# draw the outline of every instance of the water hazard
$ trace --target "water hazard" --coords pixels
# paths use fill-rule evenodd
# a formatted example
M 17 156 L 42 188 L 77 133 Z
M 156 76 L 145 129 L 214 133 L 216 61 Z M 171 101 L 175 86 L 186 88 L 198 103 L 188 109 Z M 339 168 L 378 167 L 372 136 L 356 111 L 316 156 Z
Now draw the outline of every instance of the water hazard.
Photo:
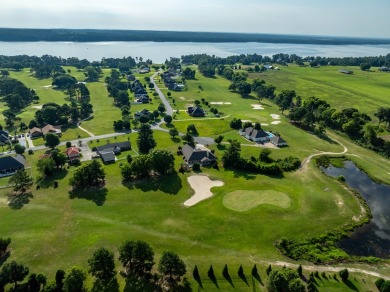
M 350 238 L 344 239 L 337 245 L 351 255 L 362 256 L 373 256 L 387 259 L 390 255 L 390 185 L 379 184 L 375 182 L 358 168 L 350 161 L 346 161 L 343 168 L 338 168 L 331 166 L 327 168 L 322 168 L 325 173 L 333 177 L 344 176 L 346 183 L 352 188 L 358 191 L 366 201 L 372 213 L 373 217 L 370 223 L 356 229 Z

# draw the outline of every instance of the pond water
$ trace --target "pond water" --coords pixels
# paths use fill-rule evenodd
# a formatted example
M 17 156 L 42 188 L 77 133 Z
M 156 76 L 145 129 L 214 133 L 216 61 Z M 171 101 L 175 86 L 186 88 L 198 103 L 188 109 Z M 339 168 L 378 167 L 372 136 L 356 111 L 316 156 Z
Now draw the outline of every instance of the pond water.
M 373 217 L 370 223 L 358 228 L 353 232 L 352 236 L 339 242 L 338 246 L 351 255 L 364 256 L 373 256 L 383 258 L 389 258 L 390 254 L 390 185 L 379 184 L 375 182 L 358 168 L 350 161 L 346 161 L 343 168 L 338 168 L 331 166 L 322 169 L 325 173 L 333 177 L 344 176 L 347 184 L 352 188 L 359 192 L 366 201 L 372 213 Z

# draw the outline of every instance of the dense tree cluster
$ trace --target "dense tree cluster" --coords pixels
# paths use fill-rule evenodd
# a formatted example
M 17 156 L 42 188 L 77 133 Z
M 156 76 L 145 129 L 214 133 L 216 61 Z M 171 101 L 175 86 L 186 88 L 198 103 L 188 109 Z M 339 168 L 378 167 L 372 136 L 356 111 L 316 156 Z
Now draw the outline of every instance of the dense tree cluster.
M 154 149 L 149 154 L 136 156 L 127 164 L 122 165 L 121 170 L 122 177 L 127 180 L 142 178 L 157 174 L 167 174 L 174 173 L 174 161 L 175 159 L 173 155 L 170 151 L 162 149 Z
M 299 277 L 298 273 L 294 270 L 290 268 L 285 267 L 280 270 L 272 270 L 269 274 L 269 278 L 267 287 L 269 292 L 288 292 L 286 291 L 293 292 L 305 292 L 306 288 L 303 281 Z
M 118 70 L 114 69 L 112 69 L 109 77 L 106 77 L 107 89 L 110 95 L 111 96 L 112 96 L 114 100 L 114 104 L 119 107 L 130 104 L 129 94 L 128 93 L 129 83 L 126 81 L 122 81 L 121 78 L 121 74 Z
M 6 77 L 2 77 L 0 80 L 0 97 L 3 102 L 9 107 L 12 112 L 17 112 L 29 105 L 33 101 L 39 99 L 34 90 L 28 88 L 20 81 L 12 78 Z
M 284 171 L 292 171 L 298 168 L 301 163 L 299 159 L 295 157 L 289 156 L 283 159 L 274 160 L 269 157 L 269 149 L 263 149 L 258 158 L 252 156 L 251 158 L 247 159 L 242 158 L 240 153 L 241 149 L 240 143 L 235 140 L 229 140 L 230 144 L 227 149 L 224 153 L 222 157 L 222 161 L 225 168 L 234 168 L 246 171 L 263 174 L 272 175 L 276 175 L 280 174 Z
M 153 136 L 153 133 L 149 124 L 143 123 L 140 127 L 138 132 L 137 143 L 138 148 L 141 154 L 148 154 L 151 149 L 155 148 L 157 144 Z

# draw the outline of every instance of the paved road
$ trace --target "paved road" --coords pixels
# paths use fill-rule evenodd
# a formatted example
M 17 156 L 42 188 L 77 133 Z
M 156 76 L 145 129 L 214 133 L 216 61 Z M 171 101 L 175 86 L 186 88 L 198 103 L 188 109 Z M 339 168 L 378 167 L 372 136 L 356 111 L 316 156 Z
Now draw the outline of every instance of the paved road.
M 160 98 L 165 106 L 166 110 L 166 114 L 172 116 L 173 116 L 173 110 L 170 104 L 161 91 L 157 85 L 157 84 L 154 79 L 158 74 L 158 72 L 152 75 L 151 80 L 151 81 L 154 85 L 154 88 L 155 90 L 158 94 Z

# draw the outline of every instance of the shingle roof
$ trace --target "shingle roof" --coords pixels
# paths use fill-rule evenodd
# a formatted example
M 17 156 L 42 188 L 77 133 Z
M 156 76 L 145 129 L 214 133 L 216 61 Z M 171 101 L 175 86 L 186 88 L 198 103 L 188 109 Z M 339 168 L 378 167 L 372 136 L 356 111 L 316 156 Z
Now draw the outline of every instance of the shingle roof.
M 103 161 L 105 163 L 111 162 L 115 161 L 115 154 L 112 152 L 105 152 L 100 154 Z
M 107 145 L 98 146 L 96 147 L 97 151 L 102 152 L 114 151 L 112 150 L 117 147 L 121 149 L 121 150 L 130 149 L 131 147 L 131 143 L 128 141 L 123 141 L 125 142 L 121 142 L 106 144 Z
M 15 155 L 17 156 L 11 156 L 1 157 L 0 160 L 0 171 L 12 168 L 19 168 L 24 167 L 24 166 L 26 162 L 23 156 L 19 155 Z
M 209 160 L 215 160 L 215 156 L 214 155 L 211 151 L 204 147 L 202 147 L 202 149 L 198 147 L 193 148 L 187 144 L 183 146 L 182 151 L 185 158 L 187 162 L 190 161 L 201 161 L 205 158 Z

